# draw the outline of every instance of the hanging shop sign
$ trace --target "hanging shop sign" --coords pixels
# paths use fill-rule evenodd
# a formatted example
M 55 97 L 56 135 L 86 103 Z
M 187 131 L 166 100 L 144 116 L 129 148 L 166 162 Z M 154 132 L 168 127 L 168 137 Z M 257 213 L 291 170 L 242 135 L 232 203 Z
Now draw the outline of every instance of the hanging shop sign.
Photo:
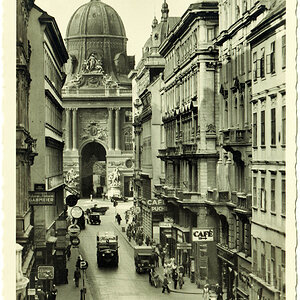
M 167 210 L 167 206 L 151 206 L 151 211 L 154 212 L 166 212 Z
M 54 267 L 52 266 L 38 266 L 38 279 L 43 280 L 55 279 L 54 278 Z
M 197 228 L 193 228 L 192 231 L 192 241 L 195 242 L 201 241 L 206 242 L 215 240 L 214 239 L 214 232 L 213 228 L 200 228 L 202 229 Z
M 53 192 L 45 192 L 29 191 L 29 204 L 32 205 L 55 205 L 55 193 Z

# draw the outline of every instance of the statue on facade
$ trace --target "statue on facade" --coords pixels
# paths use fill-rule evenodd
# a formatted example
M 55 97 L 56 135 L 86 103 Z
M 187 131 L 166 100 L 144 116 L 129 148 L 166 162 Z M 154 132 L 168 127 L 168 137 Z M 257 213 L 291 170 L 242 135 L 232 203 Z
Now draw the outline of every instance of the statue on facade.
M 102 66 L 102 62 L 101 59 L 97 59 L 96 55 L 93 53 L 92 53 L 87 60 L 84 60 L 82 66 L 82 72 L 85 73 L 95 72 L 100 74 L 103 75 L 104 73 Z
M 120 173 L 118 168 L 115 168 L 113 172 L 109 175 L 109 179 L 108 177 L 111 186 L 115 187 L 120 186 Z
M 77 184 L 77 180 L 79 176 L 78 173 L 77 175 L 73 168 L 69 170 L 68 170 L 65 176 L 65 183 L 71 186 L 73 186 Z

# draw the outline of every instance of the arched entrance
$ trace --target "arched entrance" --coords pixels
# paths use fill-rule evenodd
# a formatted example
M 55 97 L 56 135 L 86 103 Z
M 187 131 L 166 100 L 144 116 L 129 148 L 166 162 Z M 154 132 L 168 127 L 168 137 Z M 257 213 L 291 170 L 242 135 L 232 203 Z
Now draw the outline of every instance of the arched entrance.
M 91 142 L 84 146 L 81 152 L 81 173 L 80 171 L 81 179 L 81 191 L 82 197 L 88 197 L 92 194 L 101 197 L 104 189 L 106 189 L 106 151 L 104 147 L 100 144 L 96 142 Z

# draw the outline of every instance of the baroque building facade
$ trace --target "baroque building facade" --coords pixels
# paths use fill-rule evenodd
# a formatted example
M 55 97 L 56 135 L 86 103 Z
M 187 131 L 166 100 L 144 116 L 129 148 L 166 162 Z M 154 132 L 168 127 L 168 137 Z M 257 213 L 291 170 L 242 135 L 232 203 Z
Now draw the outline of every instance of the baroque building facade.
M 164 0 L 161 10 L 161 18 L 160 23 L 154 16 L 151 35 L 144 45 L 142 58 L 138 64 L 135 72 L 130 78 L 135 81 L 136 88 L 133 97 L 134 125 L 135 149 L 135 161 L 134 178 L 135 196 L 138 201 L 138 205 L 141 209 L 141 218 L 144 234 L 156 242 L 160 241 L 160 223 L 164 221 L 164 213 L 166 210 L 165 200 L 156 198 L 154 194 L 154 188 L 156 184 L 160 184 L 161 175 L 164 170 L 161 163 L 157 158 L 158 150 L 161 146 L 161 108 L 160 91 L 163 85 L 162 74 L 166 60 L 157 52 L 159 47 L 166 37 L 169 31 L 171 31 L 180 18 L 174 17 L 169 17 L 169 13 L 168 4 Z
M 29 130 L 29 94 L 31 79 L 29 71 L 30 57 L 31 53 L 30 44 L 28 38 L 28 26 L 29 14 L 35 1 L 19 0 L 16 3 L 16 12 L 17 16 L 16 23 L 16 113 L 16 244 L 16 262 L 17 266 L 16 287 L 16 299 L 26 299 L 26 288 L 28 284 L 34 260 L 34 248 L 32 211 L 29 205 L 29 193 L 31 181 L 31 167 L 34 162 L 34 158 L 37 154 L 35 147 L 35 140 L 32 136 Z
M 66 67 L 67 76 L 66 83 L 63 89 L 63 105 L 65 110 L 63 118 L 65 148 L 64 149 L 64 175 L 66 184 L 80 190 L 81 196 L 86 197 L 92 195 L 101 196 L 106 195 L 110 197 L 115 195 L 132 196 L 132 176 L 133 172 L 132 149 L 132 130 L 131 83 L 127 76 L 129 72 L 134 66 L 134 57 L 127 56 L 126 49 L 127 38 L 122 20 L 115 10 L 107 4 L 98 0 L 92 0 L 77 9 L 70 20 L 67 29 L 65 42 L 70 58 Z
M 218 31 L 218 1 L 200 1 L 190 5 L 177 24 L 169 33 L 166 39 L 159 47 L 159 53 L 165 58 L 164 85 L 161 91 L 162 119 L 162 147 L 159 151 L 159 158 L 164 162 L 165 176 L 161 180 L 160 184 L 155 185 L 155 194 L 157 198 L 165 201 L 167 208 L 165 215 L 166 222 L 161 226 L 161 243 L 167 246 L 168 255 L 174 257 L 178 264 L 190 265 L 190 271 L 192 283 L 196 281 L 199 287 L 203 287 L 205 283 L 217 283 L 217 273 L 215 256 L 216 252 L 215 242 L 210 237 L 207 242 L 201 235 L 212 234 L 216 226 L 209 210 L 206 205 L 208 187 L 213 186 L 216 177 L 215 168 L 218 157 L 217 149 L 216 130 L 218 126 L 217 73 L 218 52 L 214 46 L 213 41 Z
M 45 290 L 51 288 L 42 281 L 35 282 L 35 277 L 38 277 L 38 266 L 43 265 L 53 266 L 55 271 L 53 279 L 55 283 L 65 283 L 67 280 L 65 252 L 67 246 L 66 235 L 67 224 L 64 211 L 63 170 L 63 149 L 64 145 L 62 139 L 62 115 L 63 111 L 61 91 L 65 80 L 65 74 L 62 68 L 67 61 L 68 55 L 65 46 L 55 19 L 40 8 L 35 4 L 30 13 L 28 29 L 28 37 L 30 41 L 32 50 L 30 68 L 30 73 L 32 79 L 29 98 L 30 102 L 29 108 L 30 130 L 37 139 L 36 148 L 39 154 L 32 168 L 31 185 L 31 191 L 37 197 L 44 192 L 52 196 L 51 201 L 40 203 L 32 203 L 34 227 L 35 263 L 29 287 L 34 288 L 36 284 L 43 285 Z
M 252 111 L 252 214 L 251 242 L 252 248 L 251 299 L 286 299 L 285 292 L 286 248 L 285 244 L 286 238 L 286 129 L 286 32 L 286 1 L 271 1 L 267 14 L 251 32 L 247 39 L 251 47 L 252 65 L 252 97 L 251 101 Z

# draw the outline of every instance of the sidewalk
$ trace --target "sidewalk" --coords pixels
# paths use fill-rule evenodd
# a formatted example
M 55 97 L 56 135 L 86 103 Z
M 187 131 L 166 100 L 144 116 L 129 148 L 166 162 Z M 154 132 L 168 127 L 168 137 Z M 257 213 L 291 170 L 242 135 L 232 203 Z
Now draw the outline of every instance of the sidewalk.
M 183 289 L 179 289 L 179 285 L 177 283 L 177 289 L 174 289 L 174 285 L 172 279 L 173 278 L 169 278 L 169 283 L 170 281 L 169 287 L 171 291 L 171 292 L 175 293 L 184 294 L 203 294 L 203 289 L 197 288 L 197 287 L 195 283 L 191 283 L 191 281 L 189 277 L 185 276 L 184 279 L 184 284 L 182 288 Z M 121 215 L 122 219 L 120 227 L 116 222 L 113 222 L 114 226 L 124 238 L 126 241 L 132 248 L 137 245 L 133 238 L 129 243 L 129 241 L 126 235 L 127 224 L 125 224 L 125 215 Z M 161 283 L 164 277 L 164 270 L 162 264 L 161 266 L 161 261 L 159 258 L 159 267 L 156 267 L 155 270 L 159 275 L 159 276 Z M 215 293 L 211 292 L 211 299 L 214 299 L 214 294 Z M 125 232 L 123 232 L 122 227 L 125 227 Z
M 82 289 L 83 285 L 83 281 L 82 279 L 83 275 L 83 271 L 81 271 L 81 277 L 79 283 L 79 287 L 75 287 L 75 284 L 73 280 L 73 277 L 75 269 L 76 262 L 79 255 L 79 248 L 72 248 L 71 251 L 71 256 L 69 261 L 67 261 L 68 275 L 68 284 L 63 284 L 57 285 L 57 289 L 58 291 L 56 299 L 59 300 L 64 300 L 68 299 L 79 300 L 81 299 L 80 294 L 80 290 Z M 84 281 L 85 281 L 86 294 L 85 297 L 86 300 L 91 300 L 93 299 L 91 295 L 89 284 L 87 279 L 85 275 Z

